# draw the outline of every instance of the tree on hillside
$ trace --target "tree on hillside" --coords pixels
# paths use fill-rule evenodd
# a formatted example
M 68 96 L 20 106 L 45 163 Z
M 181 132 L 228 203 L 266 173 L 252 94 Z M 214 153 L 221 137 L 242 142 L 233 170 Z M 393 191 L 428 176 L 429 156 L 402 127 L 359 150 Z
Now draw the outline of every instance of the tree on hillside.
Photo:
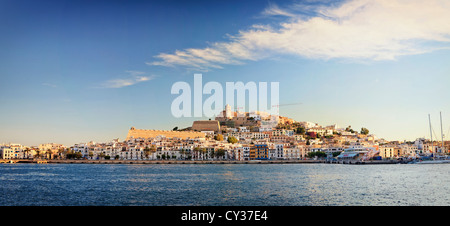
M 355 131 L 351 128 L 350 124 L 345 130 L 345 131 L 353 133 L 355 133 Z
M 218 141 L 223 141 L 224 139 L 223 135 L 222 134 L 219 134 L 215 135 L 214 139 Z
M 301 127 L 297 127 L 296 132 L 297 134 L 301 134 L 301 135 L 305 134 L 306 131 L 305 128 L 300 126 Z
M 368 129 L 363 127 L 362 129 L 361 127 L 361 132 L 360 133 L 365 135 L 369 134 L 369 130 Z
M 227 142 L 228 140 L 228 142 L 233 144 L 238 142 L 237 138 L 233 137 L 234 136 L 229 136 Z

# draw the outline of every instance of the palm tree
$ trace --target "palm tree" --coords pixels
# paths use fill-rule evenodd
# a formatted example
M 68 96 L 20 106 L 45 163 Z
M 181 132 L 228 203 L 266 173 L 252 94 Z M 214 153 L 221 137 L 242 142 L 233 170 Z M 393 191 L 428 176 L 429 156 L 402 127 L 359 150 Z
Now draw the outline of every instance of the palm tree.
M 182 150 L 181 148 L 180 153 L 182 156 L 182 158 L 184 161 L 186 152 L 183 148 Z
M 67 148 L 64 153 L 66 159 L 67 159 L 69 155 L 69 158 L 73 158 L 74 152 L 74 150 L 70 148 Z
M 205 154 L 207 153 L 207 149 L 205 148 L 200 148 L 200 152 L 202 153 L 202 160 L 206 159 L 205 158 Z
M 74 157 L 75 159 L 79 159 L 82 158 L 82 153 L 80 152 L 76 152 L 75 154 L 74 152 Z
M 150 151 L 153 157 L 153 154 L 157 152 L 157 147 L 156 146 L 152 144 L 150 147 Z
M 216 153 L 217 158 L 218 157 L 222 157 L 225 156 L 225 150 L 223 149 L 218 149 Z
M 200 148 L 198 147 L 194 147 L 193 151 L 195 155 L 196 157 L 197 155 L 197 159 L 200 151 Z
M 41 156 L 40 150 L 36 150 L 36 153 L 34 157 L 39 159 Z
M 144 156 L 148 159 L 149 156 L 151 151 L 149 147 L 147 146 L 146 146 L 143 151 L 144 151 Z
M 212 148 L 209 153 L 210 157 L 214 159 L 216 156 L 217 158 L 217 154 L 214 149 L 214 148 Z
M 60 148 L 59 150 L 58 148 L 58 154 L 60 160 L 63 152 L 64 154 L 65 149 L 64 151 L 64 148 Z
M 26 157 L 28 160 L 28 155 L 30 151 L 31 150 L 27 147 L 24 151 Z
M 52 158 L 52 152 L 49 148 L 46 153 L 47 154 L 47 158 L 50 159 Z

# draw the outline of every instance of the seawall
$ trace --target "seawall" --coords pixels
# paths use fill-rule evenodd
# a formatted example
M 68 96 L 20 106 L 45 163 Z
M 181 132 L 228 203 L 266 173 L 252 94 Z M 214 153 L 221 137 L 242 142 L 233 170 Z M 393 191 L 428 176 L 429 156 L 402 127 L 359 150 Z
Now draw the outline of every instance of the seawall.
M 296 164 L 319 163 L 325 163 L 321 160 L 261 160 L 239 161 L 215 160 L 45 160 L 44 164 L 45 163 L 50 164 Z M 15 163 L 39 163 L 35 160 L 19 160 Z
M 246 161 L 224 160 L 39 160 L 17 159 L 19 160 L 7 161 L 2 163 L 26 163 L 49 164 L 309 164 L 313 163 L 342 164 L 362 165 L 381 164 L 393 164 L 406 163 L 401 161 L 393 160 L 387 160 L 367 161 L 363 162 L 357 161 L 337 161 L 331 162 L 323 160 L 252 160 Z

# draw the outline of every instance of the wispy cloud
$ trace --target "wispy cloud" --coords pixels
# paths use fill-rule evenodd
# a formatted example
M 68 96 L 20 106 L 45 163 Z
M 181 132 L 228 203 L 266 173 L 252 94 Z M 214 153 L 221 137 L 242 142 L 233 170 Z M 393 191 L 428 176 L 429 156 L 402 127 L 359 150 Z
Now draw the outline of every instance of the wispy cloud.
M 161 53 L 155 56 L 158 60 L 146 63 L 150 65 L 169 66 L 181 66 L 202 71 L 221 68 L 225 65 L 236 64 L 242 64 L 248 61 L 259 60 L 276 55 L 291 55 L 314 59 L 342 59 L 365 60 L 395 60 L 400 56 L 426 53 L 440 49 L 446 49 L 450 47 L 450 1 L 446 0 L 352 0 L 338 4 L 327 4 L 308 6 L 300 4 L 293 4 L 288 10 L 272 4 L 261 13 L 270 16 L 283 16 L 287 18 L 276 27 L 255 25 L 246 30 L 239 31 L 237 35 L 230 35 L 228 42 L 216 42 L 204 48 L 178 50 L 173 53 Z
M 48 83 L 42 83 L 42 85 L 53 88 L 56 88 L 58 86 L 56 84 Z
M 122 78 L 112 79 L 105 82 L 100 86 L 103 88 L 120 88 L 137 84 L 138 83 L 149 81 L 157 77 L 155 75 L 145 76 L 144 77 L 145 72 L 135 71 L 126 71 L 127 75 L 128 74 L 127 78 Z
M 262 14 L 264 15 L 271 16 L 283 16 L 292 17 L 296 17 L 299 15 L 289 12 L 288 10 L 279 8 L 279 6 L 275 4 L 270 4 L 263 12 Z

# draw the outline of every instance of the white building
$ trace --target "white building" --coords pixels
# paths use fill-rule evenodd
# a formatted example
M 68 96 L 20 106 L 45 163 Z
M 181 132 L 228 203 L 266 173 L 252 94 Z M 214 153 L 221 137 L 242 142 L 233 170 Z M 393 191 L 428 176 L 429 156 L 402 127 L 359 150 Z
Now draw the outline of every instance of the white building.
M 242 147 L 243 149 L 243 160 L 250 160 L 250 147 L 248 146 L 244 146 Z
M 52 143 L 47 143 L 45 144 L 40 144 L 38 148 L 39 148 L 40 151 L 44 151 L 44 152 L 49 150 L 53 152 L 55 152 L 62 148 L 64 148 L 64 145 L 60 144 Z
M 200 131 L 206 134 L 206 136 L 214 136 L 215 132 L 213 131 Z
M 89 153 L 89 148 L 87 143 L 81 143 L 79 144 L 75 144 L 72 148 L 74 152 L 80 152 L 82 155 L 82 157 L 88 157 Z
M 333 135 L 333 130 L 331 129 L 327 129 L 319 127 L 313 127 L 315 128 L 310 128 L 305 131 L 310 132 L 315 132 L 317 134 L 321 134 L 319 135 L 323 136 Z
M 12 149 L 6 146 L 0 146 L 0 158 L 3 159 L 9 159 L 13 158 L 14 154 Z
M 285 130 L 284 133 L 284 135 L 289 136 L 293 136 L 294 134 L 294 130 Z
M 307 122 L 300 122 L 300 125 L 306 129 L 314 127 L 318 125 L 317 123 Z
M 283 148 L 284 150 L 283 146 L 285 145 L 281 144 L 275 144 L 276 158 L 276 159 L 280 159 L 280 160 L 284 159 L 284 151 Z
M 4 145 L 0 146 L 0 158 L 5 159 L 20 159 L 24 158 L 24 147 L 20 144 L 7 144 L 9 145 Z
M 229 119 L 233 118 L 234 116 L 233 112 L 230 105 L 228 104 L 226 104 L 225 109 L 225 117 Z
M 324 148 L 321 150 L 328 154 L 329 153 L 341 152 L 345 150 L 341 147 L 327 147 L 329 148 Z
M 302 152 L 301 148 L 299 146 L 295 146 L 293 147 L 287 147 L 283 149 L 283 155 L 284 159 L 291 160 L 298 160 L 305 156 Z M 301 155 L 303 154 L 303 156 Z
M 239 132 L 250 132 L 250 130 L 246 127 L 239 127 Z
M 260 132 L 253 132 L 252 134 L 252 138 L 257 139 L 266 139 L 270 137 L 269 134 Z
M 424 149 L 424 145 L 423 144 L 425 140 L 424 138 L 417 138 L 414 143 L 414 144 L 417 148 L 418 150 L 422 150 Z
M 233 149 L 234 151 L 234 156 L 233 156 L 235 160 L 242 161 L 244 160 L 244 148 L 242 145 L 241 147 L 237 147 Z
M 402 155 L 405 156 L 409 157 L 413 157 L 418 156 L 416 155 L 420 153 L 418 147 L 419 146 L 407 144 L 402 144 L 398 146 L 400 146 Z

